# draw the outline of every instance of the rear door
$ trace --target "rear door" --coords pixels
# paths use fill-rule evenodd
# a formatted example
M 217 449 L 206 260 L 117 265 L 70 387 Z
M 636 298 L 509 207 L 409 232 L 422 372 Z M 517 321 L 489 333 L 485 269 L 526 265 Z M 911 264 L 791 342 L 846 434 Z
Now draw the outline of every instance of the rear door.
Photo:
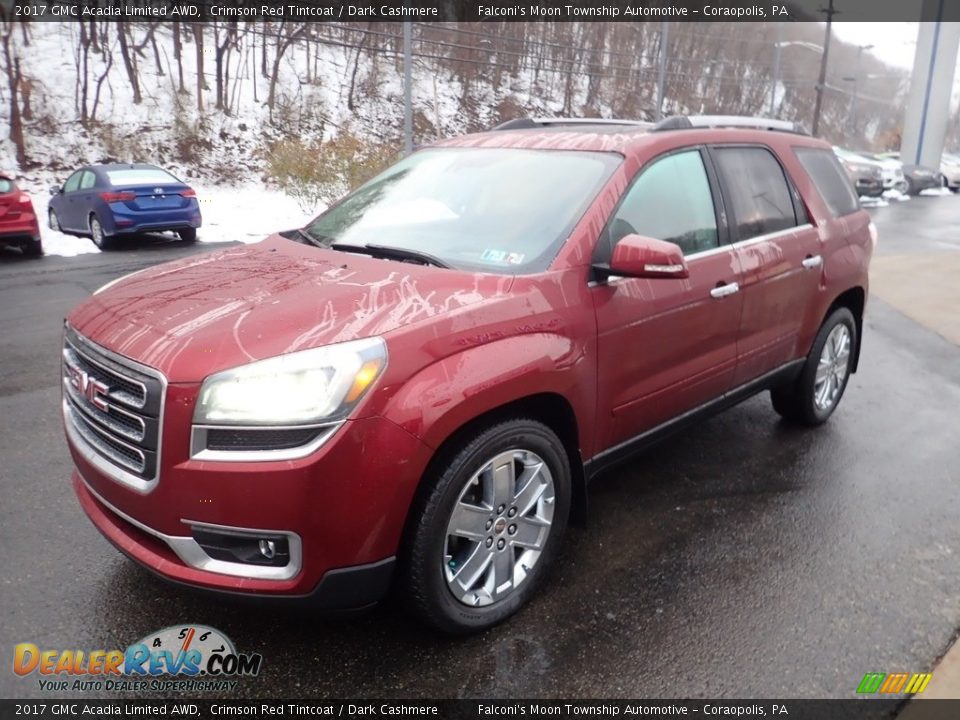
M 731 235 L 742 272 L 743 309 L 738 342 L 739 357 L 733 385 L 737 387 L 781 366 L 800 356 L 800 334 L 807 314 L 816 302 L 823 261 L 818 233 L 808 220 L 800 197 L 774 153 L 763 145 L 711 146 L 710 152 L 715 162 L 730 216 Z
M 720 200 L 716 192 L 716 180 L 703 148 L 684 148 L 653 160 L 639 172 L 611 217 L 598 244 L 595 261 L 608 262 L 615 244 L 627 234 L 634 233 L 677 243 L 684 252 L 690 275 L 688 279 L 613 278 L 592 287 L 598 330 L 598 417 L 607 419 L 598 428 L 598 448 L 607 449 L 655 427 L 722 394 L 730 388 L 736 363 L 736 346 L 741 309 L 739 264 L 734 249 L 727 243 Z

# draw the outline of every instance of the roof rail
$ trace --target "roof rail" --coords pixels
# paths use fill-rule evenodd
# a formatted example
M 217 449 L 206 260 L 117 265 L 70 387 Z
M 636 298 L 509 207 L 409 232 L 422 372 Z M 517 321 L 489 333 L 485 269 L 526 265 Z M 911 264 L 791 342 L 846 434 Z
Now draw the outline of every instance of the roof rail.
M 714 115 L 694 115 L 688 116 L 678 115 L 666 118 L 655 125 L 651 131 L 659 131 L 700 128 L 748 128 L 779 131 L 806 135 L 810 134 L 800 125 L 793 122 L 761 117 Z
M 637 120 L 593 118 L 559 118 L 536 117 L 532 118 L 519 118 L 507 121 L 492 128 L 492 131 L 526 129 L 555 126 L 578 126 L 601 125 L 631 126 L 641 128 L 653 128 L 653 123 Z

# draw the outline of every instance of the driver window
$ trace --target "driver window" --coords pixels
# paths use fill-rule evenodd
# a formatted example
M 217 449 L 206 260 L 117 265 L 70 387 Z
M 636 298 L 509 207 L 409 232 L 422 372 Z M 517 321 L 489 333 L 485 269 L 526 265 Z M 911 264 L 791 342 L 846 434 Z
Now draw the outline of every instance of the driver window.
M 95 183 L 95 176 L 93 172 L 88 171 L 84 171 L 80 184 L 79 189 L 84 190 L 89 189 L 93 187 Z
M 82 173 L 82 171 L 77 171 L 72 175 L 68 178 L 63 187 L 63 192 L 71 192 L 77 190 Z
M 608 225 L 606 231 L 611 250 L 620 239 L 629 234 L 636 234 L 676 243 L 688 255 L 719 247 L 719 237 L 712 193 L 700 151 L 695 149 L 672 154 L 655 161 L 643 170 L 626 195 Z

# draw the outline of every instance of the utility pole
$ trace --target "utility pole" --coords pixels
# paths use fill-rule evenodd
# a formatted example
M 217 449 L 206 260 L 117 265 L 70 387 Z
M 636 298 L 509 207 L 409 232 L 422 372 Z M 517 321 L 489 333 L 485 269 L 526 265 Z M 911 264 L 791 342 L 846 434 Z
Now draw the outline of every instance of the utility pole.
M 853 77 L 853 91 L 851 97 L 850 113 L 851 119 L 851 136 L 856 141 L 858 132 L 858 99 L 859 81 L 861 70 L 861 60 L 863 51 L 872 49 L 874 45 L 862 45 L 857 47 L 857 57 L 855 67 L 855 73 Z
M 832 30 L 832 22 L 833 16 L 838 13 L 834 8 L 834 0 L 829 0 L 828 8 L 821 9 L 827 16 L 824 42 L 818 81 L 816 88 L 816 96 L 812 128 L 812 132 L 813 136 L 819 136 L 819 125 L 822 106 L 823 94 L 825 88 L 828 59 Z
M 776 117 L 775 103 L 775 99 L 779 82 L 783 23 L 777 21 L 776 28 L 776 39 L 774 45 L 774 51 L 770 100 L 769 114 L 771 118 Z
M 668 57 L 668 32 L 669 26 L 666 21 L 661 21 L 659 64 L 657 86 L 657 93 L 656 120 L 661 120 L 663 116 L 663 107 L 665 90 L 666 72 Z
M 404 81 L 404 149 L 405 155 L 411 154 L 413 150 L 412 123 L 412 21 L 403 21 L 403 59 Z

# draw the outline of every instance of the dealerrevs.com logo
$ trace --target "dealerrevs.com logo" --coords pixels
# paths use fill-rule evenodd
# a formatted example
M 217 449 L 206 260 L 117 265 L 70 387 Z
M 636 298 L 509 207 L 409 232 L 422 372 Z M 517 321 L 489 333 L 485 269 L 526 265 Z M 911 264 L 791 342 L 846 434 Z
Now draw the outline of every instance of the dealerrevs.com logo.
M 39 688 L 44 691 L 215 691 L 233 690 L 239 678 L 257 676 L 263 663 L 260 653 L 238 653 L 229 637 L 214 628 L 201 625 L 170 626 L 147 636 L 124 649 L 68 650 L 42 649 L 33 643 L 18 643 L 14 649 L 13 671 L 20 676 L 38 675 Z

